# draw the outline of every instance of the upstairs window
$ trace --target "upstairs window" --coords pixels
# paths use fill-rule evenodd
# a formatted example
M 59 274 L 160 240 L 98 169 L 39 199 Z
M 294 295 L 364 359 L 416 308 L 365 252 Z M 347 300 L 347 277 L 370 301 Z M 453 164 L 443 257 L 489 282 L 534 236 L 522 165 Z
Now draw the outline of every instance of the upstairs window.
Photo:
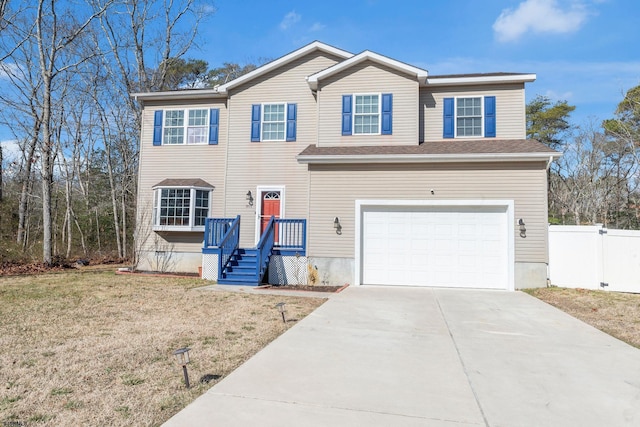
M 165 112 L 163 139 L 164 144 L 184 144 L 184 110 L 170 110 Z
M 392 114 L 393 98 L 392 94 L 358 94 L 354 95 L 342 95 L 342 136 L 359 135 L 392 135 Z
M 480 96 L 478 97 L 469 97 L 443 98 L 443 138 L 467 138 L 490 137 L 496 137 L 496 96 Z
M 162 188 L 154 188 L 153 226 L 154 230 L 162 231 L 204 231 L 205 219 L 209 216 L 210 206 L 210 189 L 186 188 Z
M 482 136 L 482 114 L 481 97 L 475 97 L 473 98 L 457 98 L 456 115 L 456 133 L 458 137 L 473 136 Z
M 197 110 L 188 110 L 188 122 L 186 130 L 187 132 L 187 144 L 207 144 L 208 124 L 208 117 L 209 111 L 206 109 L 199 109 Z
M 285 141 L 285 104 L 265 104 L 263 107 L 262 130 L 262 141 Z
M 154 122 L 153 145 L 183 145 L 218 144 L 219 109 L 173 109 L 171 110 L 159 110 L 154 112 Z
M 252 105 L 251 116 L 251 142 L 270 141 L 296 141 L 297 123 L 297 104 L 291 103 L 271 103 L 269 104 L 256 104 Z
M 379 134 L 380 124 L 380 95 L 355 95 L 355 109 L 353 118 L 354 122 L 354 134 Z

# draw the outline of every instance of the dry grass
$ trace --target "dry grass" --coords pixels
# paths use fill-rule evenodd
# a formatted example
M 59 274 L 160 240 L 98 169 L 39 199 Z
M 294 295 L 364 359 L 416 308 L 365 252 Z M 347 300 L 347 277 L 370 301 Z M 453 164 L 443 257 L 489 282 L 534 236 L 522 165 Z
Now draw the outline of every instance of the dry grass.
M 527 290 L 530 294 L 607 333 L 640 349 L 640 295 L 579 289 L 570 289 L 553 287 Z
M 275 306 L 277 302 L 286 301 L 289 319 L 299 320 L 323 303 L 322 299 L 216 292 L 193 289 L 204 284 L 197 279 L 120 276 L 110 271 L 85 271 L 33 276 L 0 278 L 0 426 L 106 426 L 149 426 L 161 424 L 295 323 L 284 324 Z M 191 347 L 192 363 L 188 366 L 192 387 L 189 391 L 184 388 L 181 367 L 176 365 L 172 351 L 183 346 Z M 210 383 L 200 383 L 201 378 L 209 378 Z

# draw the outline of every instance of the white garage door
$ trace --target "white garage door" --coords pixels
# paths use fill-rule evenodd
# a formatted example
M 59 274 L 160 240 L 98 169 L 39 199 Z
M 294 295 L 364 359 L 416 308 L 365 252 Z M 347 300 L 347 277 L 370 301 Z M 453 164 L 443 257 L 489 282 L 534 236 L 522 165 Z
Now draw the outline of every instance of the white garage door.
M 362 284 L 430 286 L 508 289 L 508 245 L 507 206 L 428 206 L 362 206 Z

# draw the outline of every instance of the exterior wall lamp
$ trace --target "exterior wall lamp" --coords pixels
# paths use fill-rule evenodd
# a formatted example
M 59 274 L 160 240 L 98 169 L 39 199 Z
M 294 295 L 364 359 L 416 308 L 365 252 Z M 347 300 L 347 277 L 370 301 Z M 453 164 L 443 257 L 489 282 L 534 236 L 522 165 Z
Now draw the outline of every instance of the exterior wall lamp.
M 525 238 L 526 238 L 526 229 L 524 220 L 521 217 L 518 221 L 519 230 L 520 234 L 520 237 Z
M 248 201 L 248 205 L 253 207 L 254 199 L 251 191 L 249 190 L 246 195 L 246 200 Z
M 190 362 L 189 354 L 190 348 L 186 347 L 174 351 L 173 353 L 177 360 L 178 364 L 182 366 L 186 389 L 190 389 L 190 385 L 188 376 L 187 367 L 186 365 Z
M 333 224 L 334 229 L 336 230 L 336 234 L 341 235 L 342 233 L 342 227 L 341 225 L 338 217 L 335 217 Z

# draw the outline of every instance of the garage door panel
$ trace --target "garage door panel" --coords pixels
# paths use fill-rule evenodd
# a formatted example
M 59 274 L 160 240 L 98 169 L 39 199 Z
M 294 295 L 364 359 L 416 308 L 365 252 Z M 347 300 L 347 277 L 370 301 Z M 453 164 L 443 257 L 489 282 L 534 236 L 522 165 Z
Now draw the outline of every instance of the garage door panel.
M 437 207 L 395 207 L 385 206 L 381 207 L 366 207 L 362 213 L 362 283 L 370 284 L 496 288 L 506 290 L 508 279 L 508 237 L 506 208 L 498 206 L 484 207 L 473 206 Z

